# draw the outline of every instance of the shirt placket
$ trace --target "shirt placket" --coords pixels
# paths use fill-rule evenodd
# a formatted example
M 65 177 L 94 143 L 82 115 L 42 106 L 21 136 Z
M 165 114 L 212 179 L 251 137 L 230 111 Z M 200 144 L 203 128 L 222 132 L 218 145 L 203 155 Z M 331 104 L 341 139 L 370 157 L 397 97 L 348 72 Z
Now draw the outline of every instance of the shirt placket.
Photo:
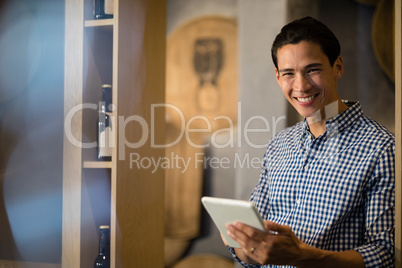
M 304 203 L 307 197 L 306 194 L 307 189 L 311 187 L 310 175 L 315 161 L 315 156 L 317 153 L 321 142 L 323 137 L 321 137 L 314 139 L 311 133 L 307 131 L 303 142 L 304 146 L 303 153 L 301 157 L 301 164 L 299 170 L 299 176 L 297 194 L 295 198 L 295 203 L 292 212 L 292 225 L 294 226 L 294 230 L 300 238 L 306 239 L 305 234 L 301 227 L 301 226 L 305 226 L 306 222 L 303 222 L 306 220 L 304 208 Z
M 307 173 L 309 168 L 311 151 L 313 146 L 313 142 L 314 140 L 310 132 L 306 131 L 302 136 L 300 142 L 300 143 L 303 148 L 299 151 L 301 152 L 300 159 L 301 159 L 298 174 L 298 178 L 296 187 L 297 187 L 296 195 L 294 199 L 294 204 L 292 209 L 289 215 L 289 225 L 297 226 L 296 221 L 300 219 L 298 215 L 300 212 L 300 207 L 302 203 L 305 184 L 308 177 Z

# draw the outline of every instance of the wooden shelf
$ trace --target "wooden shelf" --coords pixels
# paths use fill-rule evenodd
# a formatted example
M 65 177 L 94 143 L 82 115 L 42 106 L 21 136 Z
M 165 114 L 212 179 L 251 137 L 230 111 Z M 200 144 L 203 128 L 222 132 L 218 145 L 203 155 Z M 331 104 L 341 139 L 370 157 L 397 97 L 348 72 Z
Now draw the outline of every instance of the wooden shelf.
M 112 19 L 108 19 L 92 20 L 85 20 L 84 25 L 86 27 L 98 27 L 109 26 L 113 26 L 115 21 L 112 17 Z
M 129 155 L 133 149 L 123 143 L 112 150 L 112 161 L 96 161 L 96 153 L 94 148 L 81 148 L 73 145 L 65 135 L 63 154 L 63 207 L 62 268 L 78 268 L 91 267 L 97 252 L 99 237 L 98 231 L 99 225 L 110 224 L 110 244 L 111 268 L 126 267 L 164 267 L 164 169 L 153 173 L 150 169 L 137 170 L 130 166 Z M 155 75 L 163 78 L 165 74 L 166 0 L 149 1 L 143 0 L 114 0 L 114 19 L 92 20 L 92 0 L 66 0 L 65 61 L 65 113 L 84 103 L 97 105 L 101 97 L 101 84 L 108 83 L 113 84 L 113 102 L 116 106 L 114 116 L 125 120 L 134 114 L 140 116 L 148 122 L 152 120 L 149 110 L 153 103 L 162 103 L 165 99 L 165 88 L 164 79 L 154 79 Z M 82 109 L 71 121 L 72 135 L 86 144 L 96 140 L 96 120 L 99 113 L 94 109 Z M 122 138 L 137 141 L 143 134 L 132 124 L 127 124 L 124 129 L 116 127 L 116 145 Z M 134 150 L 145 157 L 163 157 L 165 153 L 164 149 L 155 149 L 146 144 Z M 164 140 L 164 113 L 156 124 L 160 130 L 156 135 L 158 140 Z M 133 25 L 141 26 L 133 30 Z
M 84 161 L 83 164 L 83 168 L 112 168 L 112 162 L 110 161 Z

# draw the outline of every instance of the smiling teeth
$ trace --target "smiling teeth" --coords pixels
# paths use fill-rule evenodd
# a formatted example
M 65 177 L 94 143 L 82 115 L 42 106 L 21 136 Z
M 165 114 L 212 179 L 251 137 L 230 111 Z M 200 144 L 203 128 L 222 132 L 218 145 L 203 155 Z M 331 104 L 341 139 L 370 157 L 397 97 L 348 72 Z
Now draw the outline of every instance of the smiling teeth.
M 314 96 L 314 95 L 307 98 L 297 98 L 298 101 L 303 102 L 307 102 L 312 100 L 313 98 L 314 100 Z

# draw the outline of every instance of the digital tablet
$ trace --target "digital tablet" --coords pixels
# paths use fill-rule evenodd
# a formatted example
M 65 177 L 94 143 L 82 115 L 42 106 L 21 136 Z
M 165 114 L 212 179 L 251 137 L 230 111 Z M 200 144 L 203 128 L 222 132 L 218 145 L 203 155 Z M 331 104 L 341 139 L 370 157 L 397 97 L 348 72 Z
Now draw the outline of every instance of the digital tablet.
M 229 223 L 232 224 L 236 221 L 246 224 L 260 230 L 265 231 L 263 220 L 254 204 L 252 202 L 240 200 L 228 199 L 212 197 L 206 197 L 206 196 L 201 199 L 203 205 L 211 217 L 220 232 L 223 236 L 230 247 L 240 248 L 240 246 L 237 242 L 230 238 L 227 234 L 227 230 L 225 226 Z

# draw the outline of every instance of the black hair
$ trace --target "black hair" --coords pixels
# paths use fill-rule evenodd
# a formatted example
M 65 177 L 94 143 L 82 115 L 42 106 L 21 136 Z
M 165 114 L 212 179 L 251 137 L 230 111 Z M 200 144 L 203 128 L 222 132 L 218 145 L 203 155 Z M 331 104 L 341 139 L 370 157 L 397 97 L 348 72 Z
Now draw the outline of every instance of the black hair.
M 341 48 L 339 41 L 330 29 L 326 25 L 319 21 L 311 17 L 305 17 L 294 21 L 284 26 L 281 31 L 276 37 L 272 45 L 271 52 L 272 59 L 275 66 L 278 70 L 277 55 L 277 51 L 282 47 L 288 44 L 297 44 L 303 41 L 307 41 L 312 42 L 317 44 L 321 47 L 322 51 L 327 57 L 332 67 L 333 65 L 340 54 Z

